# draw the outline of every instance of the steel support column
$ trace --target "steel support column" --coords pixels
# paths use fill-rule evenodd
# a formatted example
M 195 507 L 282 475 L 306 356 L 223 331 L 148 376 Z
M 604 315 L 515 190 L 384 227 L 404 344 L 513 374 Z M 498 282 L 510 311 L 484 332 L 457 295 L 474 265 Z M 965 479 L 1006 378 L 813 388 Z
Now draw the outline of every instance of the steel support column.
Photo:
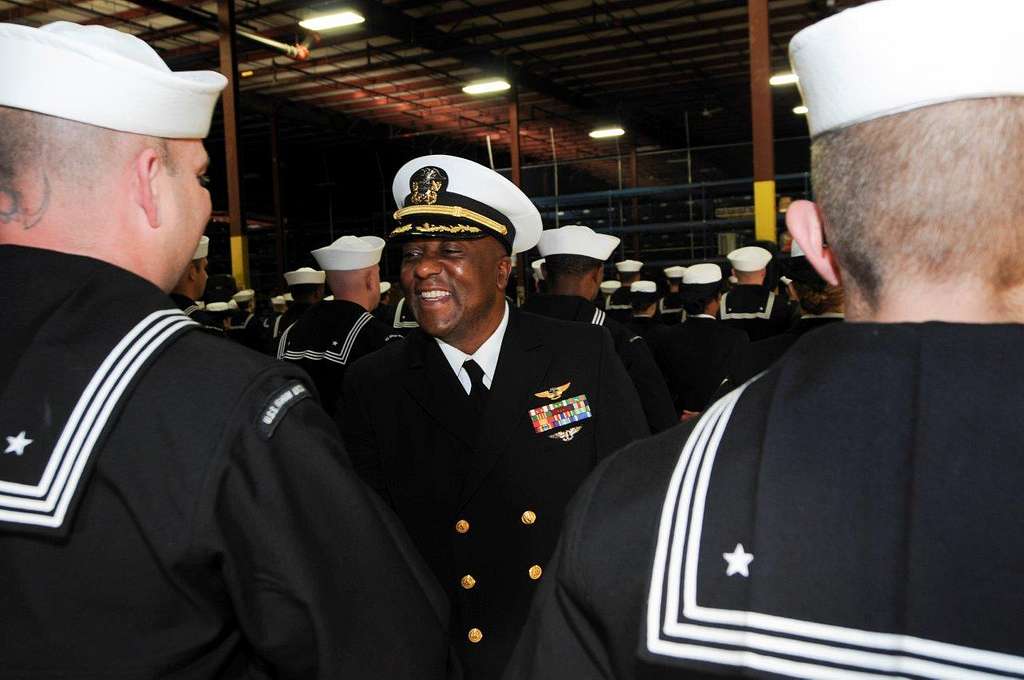
M 748 0 L 748 21 L 749 27 L 751 103 L 753 142 L 755 235 L 758 240 L 776 241 L 776 204 L 773 137 L 773 120 L 770 79 L 770 30 L 768 12 L 768 0 Z
M 218 0 L 218 15 L 220 71 L 229 81 L 223 93 L 222 99 L 228 198 L 228 213 L 230 224 L 231 263 L 233 275 L 239 288 L 249 288 L 248 249 L 243 208 L 239 150 L 238 145 L 238 105 L 239 97 L 234 0 Z

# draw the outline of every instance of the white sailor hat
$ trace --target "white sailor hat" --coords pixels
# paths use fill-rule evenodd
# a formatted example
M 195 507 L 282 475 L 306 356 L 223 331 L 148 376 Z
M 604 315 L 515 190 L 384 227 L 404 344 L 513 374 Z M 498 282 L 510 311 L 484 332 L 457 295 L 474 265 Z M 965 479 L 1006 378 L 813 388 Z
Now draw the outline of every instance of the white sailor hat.
M 294 298 L 291 292 L 288 292 L 281 296 L 285 303 L 289 303 L 294 302 Z
M 205 258 L 208 256 L 209 246 L 210 240 L 208 236 L 202 235 L 200 239 L 193 256 L 192 260 L 197 260 Z
M 349 271 L 363 269 L 378 264 L 385 244 L 384 240 L 376 236 L 362 236 L 346 235 L 336 240 L 332 244 L 312 251 L 312 255 L 323 270 L 332 271 Z
M 322 299 L 325 301 L 334 301 L 335 299 L 334 294 L 326 296 Z
M 808 110 L 808 124 L 812 136 L 893 114 L 955 100 L 1024 95 L 1024 7 L 1020 0 L 883 0 L 846 10 L 798 32 L 789 45 L 790 59 Z
M 163 138 L 203 139 L 208 133 L 214 108 L 227 79 L 214 71 L 173 72 L 149 45 L 130 34 L 97 25 L 84 26 L 59 20 L 38 28 L 6 23 L 0 25 L 0 105 L 26 110 L 119 131 Z
M 730 275 L 728 279 L 729 283 L 730 283 L 734 285 L 739 283 L 737 282 L 739 282 L 737 277 L 733 275 Z
M 692 285 L 702 285 L 718 283 L 722 280 L 722 273 L 721 269 L 717 264 L 711 263 L 700 263 L 687 268 L 683 278 L 683 285 L 687 286 Z
M 305 284 L 321 284 L 325 282 L 326 275 L 324 271 L 318 271 L 308 267 L 302 267 L 302 268 L 284 273 L 286 281 L 289 286 Z
M 225 314 L 233 310 L 228 302 L 212 302 L 205 305 L 205 311 L 214 314 Z
M 286 303 L 285 296 L 281 295 L 271 297 L 270 301 L 272 305 L 285 305 Z
M 805 254 L 798 242 L 795 239 L 791 241 L 790 257 L 805 257 Z
M 615 263 L 615 267 L 619 273 L 635 273 L 640 271 L 643 265 L 643 263 L 639 261 L 626 259 Z
M 620 243 L 620 239 L 614 236 L 596 233 L 588 227 L 580 225 L 568 225 L 560 228 L 544 230 L 541 234 L 537 247 L 541 255 L 546 257 L 550 255 L 576 255 L 588 257 L 603 261 L 608 259 Z
M 254 298 L 255 292 L 251 289 L 244 289 L 239 291 L 232 295 L 232 300 L 238 303 L 242 303 L 250 301 Z
M 618 290 L 618 289 L 622 287 L 622 283 L 617 280 L 605 280 L 600 285 L 600 289 L 602 293 L 607 294 L 611 294 Z
M 544 272 L 541 266 L 546 262 L 545 258 L 541 258 L 536 260 L 531 263 L 531 267 L 533 271 L 533 276 L 538 280 L 545 280 Z
M 686 267 L 678 266 L 672 266 L 664 269 L 663 271 L 666 277 L 670 279 L 682 279 L 686 271 Z
M 755 272 L 766 268 L 768 264 L 772 259 L 772 254 L 767 250 L 758 246 L 747 246 L 732 251 L 727 256 L 734 270 L 741 272 Z
M 631 284 L 629 289 L 631 294 L 653 294 L 657 293 L 657 286 L 654 281 L 644 280 L 639 280 Z
M 398 209 L 394 214 L 397 225 L 389 234 L 389 240 L 407 240 L 423 238 L 472 239 L 493 236 L 512 253 L 524 252 L 537 244 L 542 229 L 541 214 L 526 195 L 509 180 L 487 167 L 463 158 L 446 155 L 430 155 L 411 160 L 398 171 L 393 182 L 393 195 Z
M 388 293 L 391 289 L 392 285 L 389 281 L 381 281 L 379 290 L 381 295 Z
M 233 299 L 231 299 L 226 302 L 226 303 L 231 311 L 236 311 L 240 308 L 239 307 L 238 303 Z

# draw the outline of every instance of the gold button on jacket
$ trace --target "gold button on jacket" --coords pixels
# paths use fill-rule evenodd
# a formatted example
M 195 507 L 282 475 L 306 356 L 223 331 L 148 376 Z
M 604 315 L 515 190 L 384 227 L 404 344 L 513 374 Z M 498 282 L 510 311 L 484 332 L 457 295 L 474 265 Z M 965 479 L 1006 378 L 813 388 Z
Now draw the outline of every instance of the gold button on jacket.
M 535 564 L 529 568 L 529 577 L 533 580 L 538 580 L 541 576 L 543 572 L 542 568 L 538 565 Z
M 535 523 L 537 518 L 536 513 L 530 510 L 526 510 L 521 516 L 521 520 L 524 525 L 531 525 Z
M 473 628 L 468 631 L 467 636 L 470 642 L 475 644 L 481 641 L 483 637 L 483 634 L 481 630 L 477 628 Z
M 462 577 L 460 582 L 462 587 L 467 590 L 471 589 L 475 586 L 476 582 L 475 578 L 471 575 L 466 575 Z
M 460 534 L 464 534 L 468 532 L 470 527 L 469 522 L 463 519 L 461 519 L 455 523 L 455 530 Z

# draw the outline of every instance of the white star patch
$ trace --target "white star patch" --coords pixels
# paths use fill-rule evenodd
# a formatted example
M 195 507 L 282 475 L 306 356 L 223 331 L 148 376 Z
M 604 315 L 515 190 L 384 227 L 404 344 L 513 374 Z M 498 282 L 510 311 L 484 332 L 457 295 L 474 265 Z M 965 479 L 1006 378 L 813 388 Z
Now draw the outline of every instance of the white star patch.
M 5 436 L 8 443 L 4 453 L 13 453 L 19 456 L 23 455 L 25 448 L 32 443 L 34 440 L 26 438 L 26 431 L 21 431 L 17 436 Z
M 749 572 L 748 567 L 754 558 L 753 554 L 745 552 L 742 544 L 738 543 L 732 553 L 723 553 L 723 557 L 727 563 L 726 575 L 730 576 L 735 574 L 739 574 L 744 577 L 749 577 Z

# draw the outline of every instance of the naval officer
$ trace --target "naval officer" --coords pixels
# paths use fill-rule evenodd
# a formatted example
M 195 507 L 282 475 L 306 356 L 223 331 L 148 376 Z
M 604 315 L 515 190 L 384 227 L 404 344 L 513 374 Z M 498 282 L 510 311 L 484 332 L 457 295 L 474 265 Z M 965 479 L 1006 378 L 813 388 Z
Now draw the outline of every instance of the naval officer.
M 843 11 L 799 32 L 789 50 L 809 114 L 813 184 L 820 205 L 798 200 L 786 212 L 787 225 L 815 269 L 832 286 L 843 280 L 848 320 L 805 334 L 766 374 L 720 400 L 697 422 L 632 447 L 610 461 L 581 490 L 562 539 L 557 577 L 545 583 L 508 679 L 605 678 L 657 680 L 684 677 L 803 678 L 1024 678 L 1024 636 L 1020 635 L 1024 533 L 1020 510 L 1023 382 L 1024 296 L 1024 72 L 1024 5 L 1016 0 L 883 0 Z
M 147 43 L 108 27 L 57 22 L 37 28 L 0 23 L 0 159 L 18 159 L 18 164 L 0 163 L 0 196 L 6 197 L 0 222 L 0 300 L 6 316 L 0 351 L 0 676 L 4 678 L 345 678 L 440 678 L 446 669 L 444 598 L 393 516 L 355 476 L 330 418 L 317 406 L 313 388 L 302 371 L 204 333 L 166 297 L 192 258 L 210 215 L 210 197 L 202 181 L 209 160 L 202 144 L 225 78 L 211 71 L 173 72 Z M 26 281 L 33 281 L 33 296 L 19 294 Z
M 453 641 L 470 680 L 498 678 L 521 630 L 532 594 L 545 577 L 565 506 L 580 481 L 608 454 L 649 432 L 635 390 L 616 353 L 610 333 L 601 327 L 551 319 L 512 309 L 504 297 L 513 255 L 534 247 L 541 234 L 541 218 L 535 206 L 513 183 L 486 167 L 459 157 L 435 155 L 414 159 L 401 168 L 394 179 L 395 225 L 388 238 L 402 245 L 401 285 L 420 325 L 404 338 L 356 362 L 346 375 L 344 436 L 357 469 L 396 511 L 450 596 L 453 607 Z
M 738 282 L 721 299 L 720 319 L 733 327 L 746 332 L 751 341 L 757 341 L 785 331 L 792 322 L 792 313 L 788 303 L 765 285 L 768 269 L 773 257 L 769 250 L 757 246 L 747 246 L 732 251 L 727 256 Z
M 611 332 L 617 352 L 636 388 L 651 432 L 659 432 L 675 425 L 678 421 L 664 379 L 645 340 L 610 318 L 593 304 L 602 283 L 604 262 L 619 245 L 620 238 L 596 233 L 584 225 L 569 225 L 561 228 L 543 230 L 537 247 L 544 259 L 543 269 L 547 283 L 548 294 L 532 296 L 523 307 L 524 311 L 560 319 L 603 326 Z
M 326 246 L 311 252 L 324 273 L 334 298 L 316 303 L 285 331 L 281 338 L 278 358 L 295 362 L 309 374 L 317 388 L 326 411 L 337 418 L 344 418 L 344 408 L 340 402 L 346 369 L 359 358 L 381 348 L 388 340 L 401 337 L 392 332 L 391 328 L 369 312 L 377 306 L 380 297 L 379 262 L 385 243 L 380 237 L 345 235 Z

